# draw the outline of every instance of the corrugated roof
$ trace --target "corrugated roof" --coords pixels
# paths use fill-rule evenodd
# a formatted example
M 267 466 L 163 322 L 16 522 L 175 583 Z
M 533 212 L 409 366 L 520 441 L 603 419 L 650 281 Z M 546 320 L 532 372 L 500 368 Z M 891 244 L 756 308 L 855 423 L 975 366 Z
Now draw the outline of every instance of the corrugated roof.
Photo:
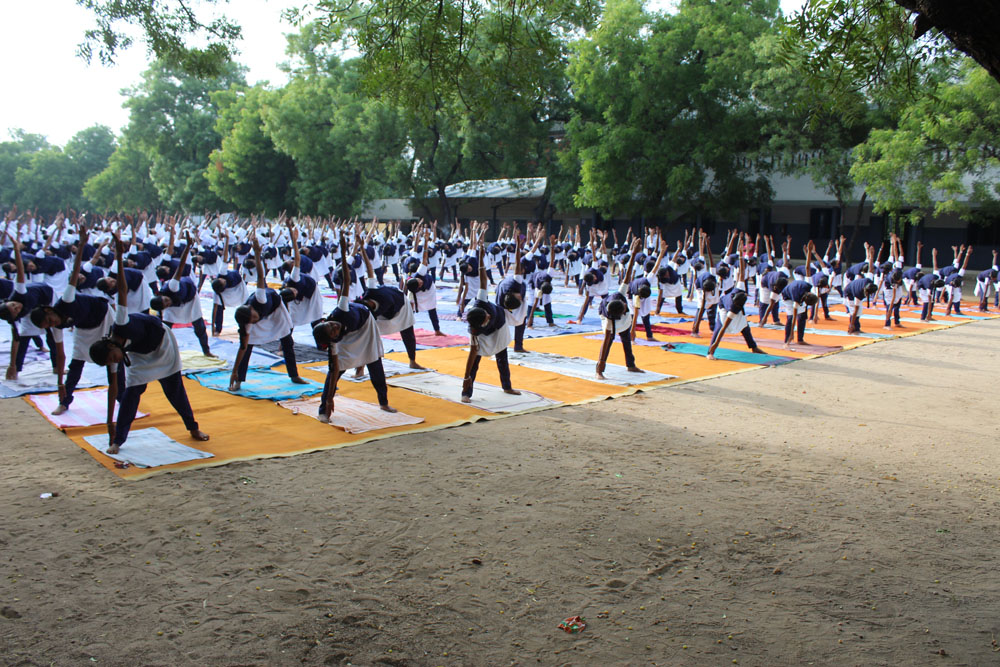
M 534 178 L 477 180 L 463 181 L 446 187 L 445 193 L 448 198 L 457 199 L 524 199 L 539 198 L 543 196 L 547 187 L 547 178 L 543 177 Z M 437 196 L 436 189 L 427 193 L 428 198 Z

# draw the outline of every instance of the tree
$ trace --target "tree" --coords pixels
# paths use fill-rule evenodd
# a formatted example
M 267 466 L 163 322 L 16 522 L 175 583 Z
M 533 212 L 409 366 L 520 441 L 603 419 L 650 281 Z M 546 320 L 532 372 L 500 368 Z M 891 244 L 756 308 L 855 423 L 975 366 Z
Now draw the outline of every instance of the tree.
M 242 38 L 240 25 L 224 17 L 208 19 L 198 15 L 187 0 L 77 0 L 77 4 L 89 10 L 96 20 L 96 26 L 86 31 L 78 52 L 89 63 L 95 55 L 104 64 L 113 64 L 119 52 L 132 46 L 134 35 L 137 31 L 149 50 L 157 59 L 178 70 L 197 76 L 217 76 L 223 74 L 235 53 L 235 42 Z M 198 39 L 205 44 L 199 47 L 188 45 L 190 39 Z M 201 0 L 205 4 L 214 4 L 217 0 Z
M 150 175 L 152 164 L 146 153 L 136 147 L 126 134 L 109 159 L 107 167 L 86 181 L 83 190 L 84 195 L 98 211 L 131 211 L 160 209 L 162 205 Z
M 212 98 L 212 92 L 245 85 L 242 67 L 229 64 L 221 76 L 205 79 L 189 75 L 162 62 L 155 62 L 143 75 L 143 82 L 125 92 L 130 96 L 125 105 L 130 111 L 130 122 L 124 133 L 132 146 L 145 153 L 151 165 L 150 175 L 159 197 L 167 207 L 180 210 L 218 210 L 225 204 L 209 187 L 205 172 L 211 152 L 219 146 L 220 140 L 214 129 L 219 110 Z
M 264 130 L 278 151 L 294 160 L 297 172 L 291 184 L 297 208 L 304 213 L 346 215 L 360 213 L 368 201 L 399 193 L 406 167 L 403 154 L 407 144 L 406 129 L 395 107 L 363 95 L 358 89 L 356 62 L 342 62 L 324 43 L 312 26 L 308 26 L 298 35 L 290 37 L 289 52 L 295 59 L 290 71 L 290 82 L 262 108 Z
M 17 199 L 16 173 L 19 168 L 27 168 L 29 164 L 32 154 L 51 148 L 44 136 L 28 133 L 20 129 L 14 129 L 9 132 L 10 140 L 0 143 L 0 206 L 9 207 L 16 203 Z
M 568 72 L 578 105 L 566 133 L 574 159 L 580 162 L 581 184 L 574 201 L 581 207 L 592 207 L 604 214 L 624 213 L 650 215 L 698 216 L 708 213 L 723 215 L 770 199 L 770 188 L 765 175 L 737 156 L 757 153 L 762 143 L 757 107 L 750 95 L 751 74 L 759 65 L 750 46 L 770 28 L 777 12 L 777 2 L 762 0 L 734 5 L 703 0 L 683 0 L 674 15 L 648 15 L 637 0 L 610 1 L 600 28 L 578 43 Z
M 915 100 L 904 111 L 897 128 L 875 130 L 855 152 L 851 175 L 871 192 L 876 212 L 899 215 L 907 212 L 910 222 L 917 223 L 926 215 L 956 213 L 967 220 L 981 214 L 1000 213 L 1000 184 L 996 181 L 1000 162 L 1000 84 L 981 68 L 967 64 L 962 82 L 940 87 L 936 98 Z
M 275 216 L 281 211 L 297 212 L 291 185 L 296 177 L 296 165 L 290 157 L 277 151 L 265 128 L 262 114 L 266 105 L 277 95 L 258 86 L 246 90 L 232 89 L 213 93 L 212 97 L 220 110 L 215 129 L 221 139 L 221 146 L 210 154 L 210 163 L 205 171 L 211 191 L 243 213 L 264 213 Z

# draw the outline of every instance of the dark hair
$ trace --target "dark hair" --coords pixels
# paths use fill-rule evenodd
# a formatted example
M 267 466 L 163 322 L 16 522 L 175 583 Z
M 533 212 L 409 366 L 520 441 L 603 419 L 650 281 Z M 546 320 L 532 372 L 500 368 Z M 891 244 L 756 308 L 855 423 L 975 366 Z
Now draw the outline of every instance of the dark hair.
M 466 311 L 466 320 L 470 327 L 477 329 L 481 328 L 485 324 L 488 314 L 485 309 L 478 307 L 472 307 Z
M 644 299 L 650 297 L 651 293 L 651 287 L 647 284 L 642 284 L 639 288 L 637 292 L 639 297 Z
M 657 278 L 659 282 L 665 284 L 669 277 L 669 272 L 668 267 L 661 267 L 657 273 Z
M 747 259 L 747 264 L 752 267 L 757 265 L 758 261 L 758 259 L 756 256 L 752 256 Z
M 718 267 L 717 271 L 717 275 L 722 278 L 728 277 L 729 273 L 729 266 L 723 265 Z
M 157 267 L 155 272 L 158 279 L 162 281 L 169 280 L 173 274 L 173 272 L 169 266 L 165 265 L 161 265 Z
M 902 282 L 903 277 L 902 273 L 898 268 L 892 272 L 890 280 L 894 284 L 898 284 Z
M 103 366 L 108 365 L 108 357 L 110 350 L 117 344 L 108 337 L 104 337 L 92 344 L 89 350 L 89 354 L 92 361 L 98 365 Z
M 778 292 L 783 291 L 788 284 L 788 278 L 782 274 L 781 276 L 776 279 L 773 287 L 772 291 Z
M 279 293 L 282 301 L 286 304 L 290 303 L 296 299 L 296 295 L 294 290 L 289 287 L 284 287 Z
M 717 283 L 714 277 L 708 277 L 703 281 L 702 288 L 702 292 L 711 292 L 715 290 L 717 286 Z
M 410 292 L 415 293 L 422 287 L 422 282 L 419 277 L 414 277 L 407 280 L 405 284 L 406 290 Z
M 732 299 L 732 307 L 729 312 L 737 312 L 742 309 L 746 302 L 748 297 L 746 293 L 742 291 L 738 291 L 733 294 Z
M 567 256 L 567 258 L 570 262 L 574 262 L 578 260 L 579 259 L 579 255 L 578 253 L 574 251 L 570 251 Z
M 461 261 L 458 265 L 460 272 L 464 274 L 469 275 L 469 271 L 470 265 L 467 261 Z
M 656 263 L 654 259 L 648 259 L 644 264 L 644 272 L 648 273 L 652 271 Z
M 312 331 L 317 348 L 323 350 L 328 348 L 331 341 L 331 338 L 325 325 L 329 322 L 323 321 L 313 327 Z
M 933 281 L 932 286 L 937 289 L 943 288 L 945 284 L 944 280 L 940 279 L 936 279 L 938 280 Z
M 864 292 L 865 295 L 874 295 L 878 290 L 878 286 L 873 283 L 869 283 L 865 285 Z
M 211 281 L 211 288 L 215 293 L 220 295 L 224 292 L 228 284 L 224 278 L 218 277 Z
M 804 295 L 803 302 L 807 305 L 813 305 L 817 303 L 819 299 L 817 294 L 813 292 L 809 292 Z
M 420 265 L 420 261 L 414 258 L 406 262 L 405 267 L 406 272 L 411 273 L 415 273 L 419 269 Z
M 584 274 L 584 281 L 589 285 L 593 285 L 597 283 L 597 278 L 596 274 L 588 271 L 588 272 Z
M 252 270 L 256 269 L 256 261 L 252 258 L 248 257 L 244 259 L 243 264 L 244 268 L 249 269 L 247 270 Z
M 150 303 L 150 307 L 154 310 L 162 312 L 164 309 L 164 300 L 162 296 L 157 295 L 151 298 Z
M 31 321 L 34 326 L 41 328 L 43 325 L 44 320 L 49 311 L 55 312 L 53 308 L 49 306 L 38 306 L 31 311 L 29 316 Z
M 100 291 L 110 295 L 112 289 L 110 283 L 111 278 L 108 275 L 97 280 L 96 284 L 96 288 Z
M 959 275 L 957 275 L 951 279 L 951 285 L 954 287 L 961 287 L 963 284 L 963 278 Z
M 829 284 L 829 278 L 828 276 L 824 274 L 819 278 L 817 283 L 819 287 L 827 287 Z
M 245 304 L 236 308 L 234 312 L 234 317 L 239 329 L 244 330 L 251 320 L 251 307 Z
M 607 317 L 610 319 L 618 319 L 623 316 L 626 310 L 626 303 L 620 299 L 610 299 L 606 307 Z
M 505 309 L 512 310 L 518 308 L 522 302 L 517 293 L 509 291 L 504 294 L 502 301 L 502 305 Z
M 539 289 L 542 293 L 547 295 L 552 293 L 553 287 L 550 281 L 544 281 Z

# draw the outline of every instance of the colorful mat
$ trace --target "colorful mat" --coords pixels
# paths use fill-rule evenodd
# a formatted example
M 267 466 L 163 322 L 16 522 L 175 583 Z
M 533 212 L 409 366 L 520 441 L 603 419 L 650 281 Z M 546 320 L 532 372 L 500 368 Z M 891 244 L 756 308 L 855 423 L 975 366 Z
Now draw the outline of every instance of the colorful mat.
M 335 400 L 334 411 L 328 424 L 351 434 L 355 434 L 423 423 L 425 419 L 400 412 L 390 413 L 383 411 L 378 404 L 369 403 L 346 397 L 338 396 Z M 321 399 L 316 397 L 282 401 L 277 404 L 295 414 L 313 418 L 317 420 Z
M 60 415 L 53 415 L 52 411 L 59 406 L 59 394 L 43 394 L 28 396 L 27 400 L 52 424 L 60 429 L 75 428 L 106 424 L 107 412 L 107 389 L 97 389 L 88 391 L 74 391 L 73 400 L 68 411 Z M 147 418 L 147 413 L 139 411 L 136 415 L 135 419 Z M 114 416 L 117 420 L 118 407 L 116 402 L 114 409 Z
M 763 354 L 756 354 L 749 351 L 728 349 L 720 346 L 714 353 L 716 360 L 724 360 L 766 366 L 774 366 L 789 363 L 796 360 L 795 358 Z M 709 347 L 705 345 L 678 342 L 669 344 L 664 348 L 671 352 L 702 356 L 707 358 Z
M 289 400 L 321 393 L 323 389 L 322 384 L 308 380 L 306 384 L 294 384 L 285 373 L 261 369 L 249 369 L 245 381 L 241 383 L 240 391 L 234 392 L 229 391 L 231 371 L 216 371 L 198 374 L 192 377 L 206 388 L 255 399 L 272 401 Z

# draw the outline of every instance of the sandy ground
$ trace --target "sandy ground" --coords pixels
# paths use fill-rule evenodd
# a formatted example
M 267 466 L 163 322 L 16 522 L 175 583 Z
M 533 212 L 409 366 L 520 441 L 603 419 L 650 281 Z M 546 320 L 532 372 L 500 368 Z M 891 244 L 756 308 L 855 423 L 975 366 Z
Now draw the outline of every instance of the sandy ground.
M 987 321 L 835 355 L 609 401 L 309 455 L 161 476 L 142 482 L 119 482 L 18 399 L 0 403 L 3 508 L 0 655 L 5 664 L 206 665 L 357 664 L 428 665 L 575 664 L 581 665 L 998 664 L 1000 633 L 997 522 L 1000 506 L 995 388 L 1000 366 L 1000 324 Z M 583 634 L 567 635 L 556 624 L 575 614 L 589 622 Z

